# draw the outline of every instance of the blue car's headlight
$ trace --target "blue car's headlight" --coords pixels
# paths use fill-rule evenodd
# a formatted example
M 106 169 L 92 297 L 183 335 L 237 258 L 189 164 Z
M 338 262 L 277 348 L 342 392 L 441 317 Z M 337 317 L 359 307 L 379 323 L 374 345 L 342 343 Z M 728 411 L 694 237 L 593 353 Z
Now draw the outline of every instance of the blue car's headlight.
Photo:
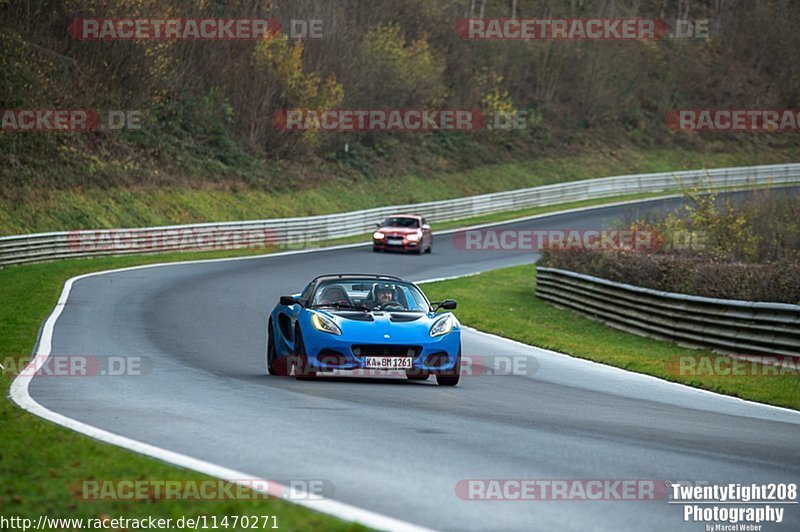
M 455 321 L 453 315 L 449 314 L 443 316 L 434 323 L 430 330 L 430 336 L 433 337 L 440 336 L 449 333 L 452 329 L 454 325 Z
M 337 335 L 341 335 L 342 331 L 336 323 L 330 319 L 317 313 L 313 313 L 311 316 L 311 321 L 313 325 L 317 330 L 328 333 Z

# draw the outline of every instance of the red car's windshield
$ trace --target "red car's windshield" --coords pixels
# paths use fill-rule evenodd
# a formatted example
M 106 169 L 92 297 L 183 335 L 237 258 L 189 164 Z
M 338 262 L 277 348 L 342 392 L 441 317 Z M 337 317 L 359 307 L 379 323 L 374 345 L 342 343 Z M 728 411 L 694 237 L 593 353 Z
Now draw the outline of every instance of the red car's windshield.
M 382 227 L 390 227 L 413 228 L 419 228 L 420 226 L 419 220 L 415 218 L 399 217 L 392 217 L 385 219 L 382 223 Z

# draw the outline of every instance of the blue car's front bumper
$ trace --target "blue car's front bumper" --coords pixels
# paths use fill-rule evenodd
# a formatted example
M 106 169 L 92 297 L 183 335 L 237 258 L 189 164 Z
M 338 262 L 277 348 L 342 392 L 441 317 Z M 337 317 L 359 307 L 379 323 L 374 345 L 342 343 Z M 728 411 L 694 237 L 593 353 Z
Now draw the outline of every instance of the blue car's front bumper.
M 299 362 L 307 371 L 318 372 L 341 370 L 363 370 L 371 372 L 381 372 L 382 370 L 367 367 L 364 360 L 368 356 L 403 358 L 410 358 L 412 370 L 434 374 L 452 371 L 460 354 L 460 329 L 457 324 L 449 333 L 435 337 L 429 337 L 428 328 L 395 326 L 385 331 L 373 325 L 349 332 L 345 329 L 342 336 L 318 331 L 309 322 L 307 327 L 302 327 L 303 340 L 306 356 Z M 384 368 L 388 370 L 394 370 L 399 368 Z

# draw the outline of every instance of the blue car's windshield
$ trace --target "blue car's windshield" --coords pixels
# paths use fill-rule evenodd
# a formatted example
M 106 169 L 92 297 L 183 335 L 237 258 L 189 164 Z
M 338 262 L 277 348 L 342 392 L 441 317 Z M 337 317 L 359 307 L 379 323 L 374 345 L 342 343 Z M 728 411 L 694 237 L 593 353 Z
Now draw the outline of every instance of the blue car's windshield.
M 430 309 L 427 300 L 417 287 L 409 283 L 394 281 L 377 281 L 373 279 L 349 279 L 345 280 L 331 280 L 321 282 L 315 291 L 310 307 L 329 307 L 346 309 L 400 311 L 426 312 Z

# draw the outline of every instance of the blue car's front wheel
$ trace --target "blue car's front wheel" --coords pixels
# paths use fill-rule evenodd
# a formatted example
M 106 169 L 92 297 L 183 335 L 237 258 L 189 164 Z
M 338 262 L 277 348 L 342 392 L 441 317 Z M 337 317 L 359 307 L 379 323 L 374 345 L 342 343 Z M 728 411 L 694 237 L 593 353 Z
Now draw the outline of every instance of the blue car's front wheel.
M 307 380 L 316 377 L 316 371 L 311 369 L 300 328 L 298 327 L 295 334 L 294 353 L 294 368 L 296 380 Z
M 428 379 L 431 373 L 423 370 L 406 370 L 406 377 L 410 380 L 420 381 L 424 381 Z
M 436 377 L 437 383 L 442 386 L 456 386 L 459 382 L 461 370 L 461 348 L 459 345 L 459 349 L 453 368 L 437 374 Z
M 272 320 L 270 319 L 268 324 L 267 333 L 266 362 L 267 371 L 270 375 L 285 376 L 289 375 L 288 365 L 286 357 L 277 357 L 274 338 L 272 332 Z

